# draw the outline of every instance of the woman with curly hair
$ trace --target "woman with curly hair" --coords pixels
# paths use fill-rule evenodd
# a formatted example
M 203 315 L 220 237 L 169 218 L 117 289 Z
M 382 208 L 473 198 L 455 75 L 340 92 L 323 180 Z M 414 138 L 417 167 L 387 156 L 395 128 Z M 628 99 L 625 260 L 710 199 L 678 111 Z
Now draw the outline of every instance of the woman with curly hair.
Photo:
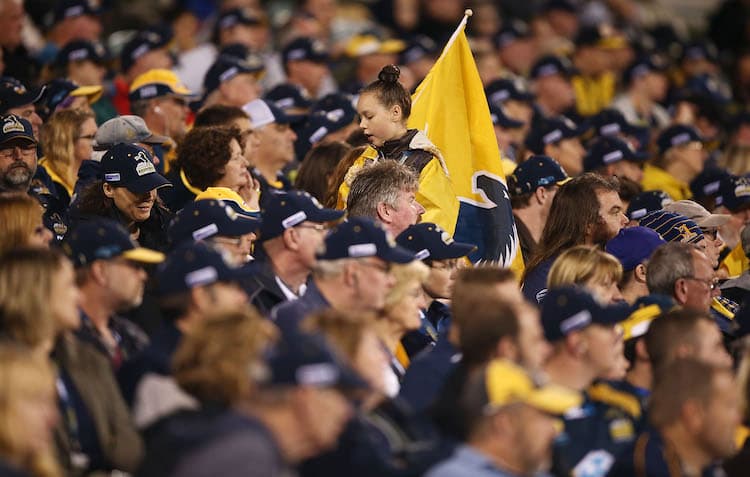
M 168 208 L 175 212 L 181 210 L 185 204 L 210 187 L 220 187 L 229 189 L 237 193 L 246 200 L 252 196 L 252 182 L 248 168 L 248 164 L 243 152 L 245 138 L 237 127 L 211 126 L 194 128 L 189 132 L 178 146 L 176 167 L 168 176 L 174 185 L 173 189 L 164 193 L 163 197 Z
M 79 169 L 83 161 L 90 159 L 93 151 L 93 143 L 97 128 L 93 113 L 89 111 L 70 109 L 54 113 L 43 127 L 40 134 L 45 154 L 39 161 L 39 166 L 45 169 L 53 181 L 53 193 L 65 204 L 70 203 Z

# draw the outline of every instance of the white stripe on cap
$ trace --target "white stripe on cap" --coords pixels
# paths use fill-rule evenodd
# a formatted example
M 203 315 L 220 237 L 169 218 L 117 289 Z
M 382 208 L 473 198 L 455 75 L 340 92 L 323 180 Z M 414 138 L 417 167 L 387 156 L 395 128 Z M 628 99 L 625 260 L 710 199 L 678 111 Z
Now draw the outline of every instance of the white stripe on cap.
M 377 246 L 373 243 L 366 243 L 360 244 L 352 245 L 348 247 L 348 256 L 352 258 L 364 257 L 369 256 L 374 256 L 377 252 Z
M 219 82 L 223 82 L 227 81 L 235 76 L 239 73 L 239 70 L 235 65 L 222 73 L 219 77 Z
M 297 225 L 303 222 L 307 219 L 307 214 L 303 211 L 299 211 L 282 220 L 282 226 L 284 229 L 288 229 Z
M 317 364 L 312 364 L 300 366 L 295 372 L 296 383 L 301 385 L 316 386 L 328 386 L 336 383 L 340 374 L 337 368 L 329 363 L 315 363 Z
M 543 136 L 543 142 L 545 145 L 553 143 L 559 140 L 563 137 L 562 131 L 560 129 L 556 129 L 548 133 Z
M 618 134 L 621 130 L 620 125 L 617 123 L 612 123 L 604 125 L 600 128 L 600 134 L 603 135 L 611 135 Z
M 672 147 L 681 145 L 687 143 L 691 141 L 691 136 L 687 133 L 682 133 L 673 137 L 670 142 Z
M 118 182 L 122 179 L 120 173 L 106 173 L 104 176 L 105 182 Z
M 207 225 L 196 230 L 192 234 L 193 240 L 199 241 L 205 239 L 214 235 L 218 234 L 218 226 L 214 223 L 210 223 L 212 224 Z
M 430 256 L 430 252 L 426 249 L 422 249 L 422 250 L 416 253 L 415 255 L 415 259 L 418 260 L 423 260 L 429 257 Z
M 210 266 L 193 271 L 187 274 L 185 278 L 185 282 L 190 288 L 216 282 L 218 278 L 218 272 L 214 267 Z
M 328 133 L 329 132 L 327 127 L 323 126 L 319 127 L 313 134 L 312 133 L 309 139 L 310 144 L 313 144 L 319 141 L 325 137 Z
M 620 160 L 624 157 L 622 151 L 618 150 L 609 153 L 603 156 L 603 161 L 605 164 L 609 164 L 616 161 Z
M 571 331 L 582 328 L 582 327 L 586 326 L 592 322 L 592 317 L 591 313 L 587 310 L 583 310 L 562 321 L 560 325 L 560 329 L 563 334 L 567 334 Z

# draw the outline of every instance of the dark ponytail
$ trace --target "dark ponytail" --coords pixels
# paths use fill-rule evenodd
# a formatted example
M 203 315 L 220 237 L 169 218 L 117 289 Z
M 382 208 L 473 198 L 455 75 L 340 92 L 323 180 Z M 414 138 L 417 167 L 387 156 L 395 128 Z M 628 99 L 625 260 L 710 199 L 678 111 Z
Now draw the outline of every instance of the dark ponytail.
M 360 93 L 373 93 L 386 108 L 390 108 L 395 105 L 400 106 L 402 113 L 402 117 L 405 122 L 411 114 L 411 97 L 408 91 L 399 83 L 400 69 L 394 65 L 385 65 L 378 75 L 378 80 L 371 83 L 364 88 Z

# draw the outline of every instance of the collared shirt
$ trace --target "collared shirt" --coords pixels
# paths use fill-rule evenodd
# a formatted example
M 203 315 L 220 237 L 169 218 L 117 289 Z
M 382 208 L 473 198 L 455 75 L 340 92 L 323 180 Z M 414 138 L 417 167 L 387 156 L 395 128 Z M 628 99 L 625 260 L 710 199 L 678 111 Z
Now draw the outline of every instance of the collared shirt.
M 115 341 L 115 347 L 106 341 L 83 310 L 80 310 L 81 326 L 76 333 L 79 338 L 86 342 L 90 343 L 109 358 L 116 371 L 124 362 L 146 347 L 149 342 L 148 336 L 135 324 L 126 319 L 116 316 L 109 317 L 107 325 Z
M 643 177 L 641 184 L 644 191 L 657 190 L 661 190 L 665 192 L 675 201 L 690 199 L 692 198 L 692 193 L 688 184 L 676 178 L 663 169 L 649 164 L 644 164 Z
M 458 447 L 450 458 L 434 467 L 424 477 L 515 477 L 515 474 L 497 468 L 488 457 L 482 454 L 470 446 L 466 445 L 462 445 Z M 541 474 L 537 477 L 544 477 Z
M 330 307 L 328 300 L 320 293 L 313 279 L 308 286 L 304 294 L 296 300 L 281 303 L 272 309 L 271 314 L 271 318 L 277 325 L 283 333 L 294 333 L 298 331 L 299 325 L 303 319 L 315 312 Z
M 287 300 L 290 301 L 297 299 L 304 294 L 307 288 L 307 285 L 303 283 L 299 288 L 299 292 L 298 294 L 291 290 L 278 276 L 273 276 L 277 284 Z

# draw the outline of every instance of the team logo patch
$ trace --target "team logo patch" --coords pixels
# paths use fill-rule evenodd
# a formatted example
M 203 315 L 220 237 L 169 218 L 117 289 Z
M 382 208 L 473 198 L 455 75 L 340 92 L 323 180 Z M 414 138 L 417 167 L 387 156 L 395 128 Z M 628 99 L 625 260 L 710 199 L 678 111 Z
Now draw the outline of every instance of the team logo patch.
M 2 132 L 5 134 L 13 132 L 25 132 L 25 129 L 18 119 L 15 115 L 9 115 L 4 119 Z

